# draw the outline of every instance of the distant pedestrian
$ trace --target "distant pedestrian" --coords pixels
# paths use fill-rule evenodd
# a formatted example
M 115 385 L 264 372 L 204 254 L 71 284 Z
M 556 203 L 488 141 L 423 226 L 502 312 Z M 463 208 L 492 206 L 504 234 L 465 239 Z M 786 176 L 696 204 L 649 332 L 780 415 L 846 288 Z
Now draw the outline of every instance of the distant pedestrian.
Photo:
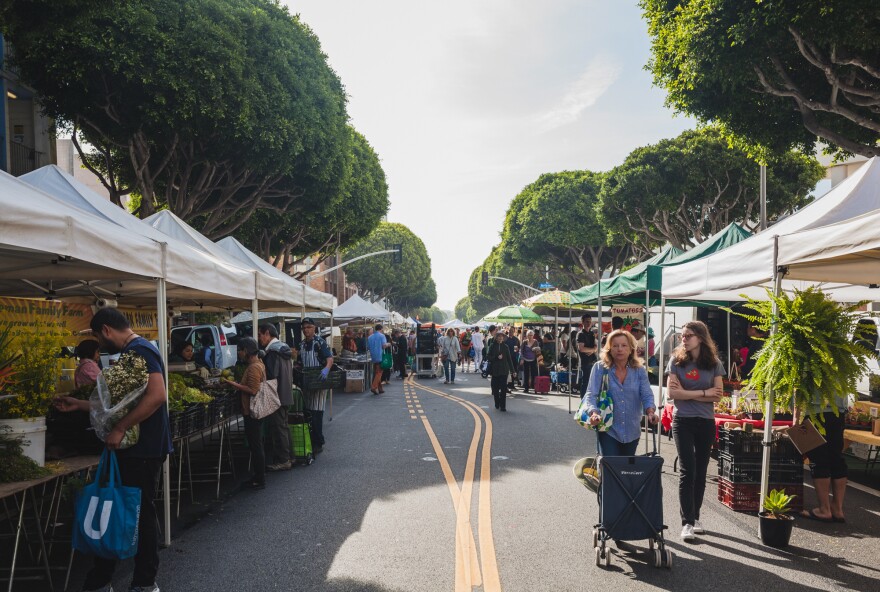
M 438 345 L 440 355 L 440 359 L 443 365 L 445 379 L 444 384 L 454 383 L 458 359 L 461 355 L 461 347 L 458 339 L 455 335 L 455 331 L 451 328 L 447 330 L 445 337 L 440 338 Z
M 250 401 L 258 392 L 262 383 L 266 380 L 265 366 L 258 356 L 259 348 L 256 341 L 249 337 L 239 339 L 237 346 L 239 351 L 243 351 L 247 365 L 240 383 L 228 381 L 234 388 L 241 392 L 241 408 L 244 421 L 245 435 L 251 457 L 250 465 L 252 474 L 250 478 L 241 485 L 249 489 L 265 489 L 265 453 L 262 434 L 264 418 L 257 419 L 250 416 Z
M 538 376 L 537 353 L 540 349 L 538 341 L 534 338 L 534 331 L 528 330 L 522 342 L 520 350 L 520 357 L 523 368 L 524 376 L 524 393 L 528 393 L 530 389 L 534 389 L 534 379 Z
M 395 368 L 398 373 L 398 378 L 402 380 L 407 377 L 406 367 L 407 361 L 408 343 L 406 334 L 398 329 L 392 334 L 396 336 L 394 346 L 395 350 L 394 355 L 394 360 Z
M 330 373 L 334 361 L 332 353 L 325 340 L 316 333 L 317 328 L 315 323 L 312 319 L 307 317 L 302 322 L 303 339 L 299 348 L 299 360 L 304 368 L 316 368 L 321 367 L 320 380 L 325 381 Z M 323 416 L 328 395 L 333 391 L 329 388 L 304 389 L 305 407 L 311 414 L 311 428 L 312 446 L 315 453 L 321 452 L 325 443 L 323 432 Z
M 489 373 L 491 377 L 491 389 L 495 404 L 495 408 L 506 413 L 507 378 L 514 370 L 511 354 L 505 342 L 505 336 L 503 332 L 498 331 L 493 342 L 489 346 L 488 351 Z
M 291 468 L 294 455 L 290 440 L 288 424 L 288 409 L 294 402 L 292 386 L 293 369 L 291 348 L 278 339 L 278 332 L 274 325 L 268 323 L 259 326 L 258 341 L 265 354 L 263 358 L 267 380 L 276 380 L 279 399 L 281 407 L 265 419 L 271 448 L 271 457 L 267 463 L 267 468 L 271 471 L 287 470 Z
M 383 369 L 382 368 L 382 358 L 385 349 L 389 349 L 390 345 L 385 338 L 385 336 L 382 332 L 382 324 L 376 324 L 374 332 L 368 337 L 368 347 L 373 365 L 373 377 L 371 387 L 371 393 L 376 396 L 385 392 L 382 386 Z
M 462 372 L 467 372 L 472 359 L 469 354 L 472 346 L 472 335 L 469 329 L 465 329 L 461 331 L 460 338 L 460 352 L 459 361 L 462 367 Z
M 510 352 L 514 370 L 508 383 L 508 392 L 513 392 L 516 385 L 519 381 L 518 376 L 520 341 L 517 336 L 517 331 L 516 332 L 513 327 L 509 328 L 505 343 L 507 346 Z
M 484 342 L 484 338 L 479 328 L 474 326 L 471 336 L 471 341 L 474 353 L 473 361 L 474 363 L 474 371 L 476 372 L 480 370 L 481 365 L 483 358 Z

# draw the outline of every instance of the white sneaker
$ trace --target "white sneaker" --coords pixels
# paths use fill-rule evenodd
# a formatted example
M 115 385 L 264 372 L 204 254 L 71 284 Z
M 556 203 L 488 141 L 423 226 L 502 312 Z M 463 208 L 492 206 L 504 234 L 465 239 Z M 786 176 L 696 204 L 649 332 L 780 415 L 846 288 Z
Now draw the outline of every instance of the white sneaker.
M 682 527 L 681 538 L 685 541 L 692 541 L 695 539 L 694 526 L 689 524 L 687 524 Z
M 694 534 L 704 534 L 705 532 L 703 525 L 702 525 L 700 520 L 695 520 L 695 522 L 693 526 L 693 530 Z

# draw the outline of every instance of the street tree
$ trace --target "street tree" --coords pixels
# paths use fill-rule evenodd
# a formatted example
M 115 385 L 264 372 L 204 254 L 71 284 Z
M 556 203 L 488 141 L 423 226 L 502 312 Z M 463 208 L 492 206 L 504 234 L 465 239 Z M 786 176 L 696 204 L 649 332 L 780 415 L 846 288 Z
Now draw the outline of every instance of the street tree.
M 350 127 L 350 149 L 342 169 L 338 174 L 345 180 L 338 187 L 334 179 L 308 179 L 309 184 L 302 198 L 291 204 L 280 215 L 271 209 L 259 209 L 234 234 L 244 244 L 287 273 L 308 258 L 311 263 L 309 268 L 300 272 L 298 277 L 305 275 L 338 249 L 345 249 L 367 237 L 386 214 L 389 206 L 387 181 L 378 156 L 365 137 Z M 289 182 L 295 185 L 297 181 L 290 178 Z
M 880 38 L 877 34 L 880 6 L 877 2 L 842 0 L 783 0 L 777 1 L 707 0 L 639 0 L 648 23 L 653 48 L 648 66 L 656 84 L 666 89 L 668 106 L 704 121 L 722 123 L 726 131 L 748 143 L 776 152 L 795 147 L 814 154 L 818 138 L 840 151 L 870 156 L 880 155 Z
M 321 176 L 324 170 L 329 178 L 348 150 L 346 99 L 340 80 L 327 63 L 316 36 L 302 22 L 273 0 L 133 0 L 126 2 L 91 2 L 83 0 L 3 0 L 0 5 L 3 33 L 15 48 L 14 62 L 23 80 L 34 88 L 46 113 L 72 132 L 82 153 L 81 140 L 97 149 L 83 158 L 101 178 L 116 203 L 126 190 L 140 194 L 139 214 L 144 218 L 163 206 L 196 225 L 211 238 L 232 232 L 260 207 L 283 211 L 303 194 L 299 176 Z
M 759 166 L 742 148 L 732 147 L 716 128 L 703 128 L 684 132 L 677 137 L 634 150 L 623 163 L 608 173 L 601 192 L 600 209 L 603 226 L 630 244 L 640 259 L 666 242 L 682 250 L 701 242 L 734 221 L 753 231 L 759 226 Z M 768 218 L 772 221 L 805 205 L 810 201 L 810 192 L 824 175 L 824 170 L 815 159 L 787 150 L 781 156 L 768 156 Z
M 473 322 L 479 319 L 474 316 L 474 310 L 471 308 L 469 296 L 465 296 L 457 302 L 454 308 L 454 312 L 455 318 L 462 320 L 464 322 Z
M 431 262 L 424 244 L 421 239 L 403 224 L 395 223 L 381 222 L 370 235 L 345 251 L 344 259 L 349 261 L 359 256 L 391 249 L 394 244 L 402 244 L 402 263 L 393 264 L 391 254 L 369 257 L 350 264 L 345 268 L 348 281 L 357 285 L 364 297 L 375 299 L 388 298 L 393 302 L 404 301 L 408 298 L 425 296 L 425 287 L 431 279 Z
M 467 311 L 469 320 L 477 320 L 489 312 L 500 307 L 515 304 L 535 294 L 535 292 L 519 284 L 536 287 L 545 280 L 544 271 L 537 265 L 524 265 L 506 260 L 502 254 L 502 249 L 500 245 L 493 248 L 489 255 L 480 266 L 474 269 L 470 275 L 468 284 Z M 488 274 L 488 284 L 483 286 L 483 273 Z M 513 282 L 495 278 L 506 278 Z
M 527 265 L 549 265 L 554 276 L 563 276 L 559 287 L 578 287 L 587 282 L 597 281 L 606 270 L 614 274 L 631 255 L 629 246 L 606 232 L 597 216 L 597 202 L 604 174 L 587 171 L 568 171 L 540 175 L 538 180 L 524 188 L 511 202 L 506 215 L 502 237 L 502 254 L 507 261 Z

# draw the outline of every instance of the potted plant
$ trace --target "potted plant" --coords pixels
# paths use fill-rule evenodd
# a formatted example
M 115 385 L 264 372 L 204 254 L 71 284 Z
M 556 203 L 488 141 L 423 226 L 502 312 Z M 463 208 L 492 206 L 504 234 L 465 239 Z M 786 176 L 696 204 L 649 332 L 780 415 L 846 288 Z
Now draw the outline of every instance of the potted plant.
M 773 489 L 765 498 L 762 511 L 759 515 L 760 525 L 760 536 L 763 544 L 777 548 L 783 548 L 788 546 L 794 523 L 794 518 L 788 514 L 791 509 L 791 503 L 795 496 L 786 494 L 784 490 L 777 490 Z
M 774 397 L 774 409 L 798 410 L 801 418 L 815 410 L 830 407 L 835 413 L 846 412 L 845 405 L 839 404 L 856 391 L 857 382 L 862 375 L 872 352 L 850 338 L 857 330 L 857 320 L 854 314 L 864 303 L 845 305 L 835 302 L 825 295 L 821 289 L 811 287 L 804 290 L 795 290 L 793 295 L 786 293 L 776 296 L 768 290 L 768 301 L 749 300 L 744 306 L 753 313 L 733 312 L 747 319 L 758 328 L 769 333 L 757 357 L 755 365 L 747 384 L 757 392 L 763 409 L 766 403 L 766 394 L 772 390 Z M 820 414 L 812 414 L 812 419 L 818 430 L 824 433 Z
M 42 466 L 45 460 L 45 418 L 54 395 L 60 371 L 60 360 L 58 355 L 64 340 L 58 335 L 33 331 L 22 334 L 11 340 L 8 333 L 4 333 L 5 338 L 0 345 L 0 360 L 15 357 L 7 373 L 0 402 L 0 428 L 7 427 L 11 436 L 22 438 L 25 454 Z

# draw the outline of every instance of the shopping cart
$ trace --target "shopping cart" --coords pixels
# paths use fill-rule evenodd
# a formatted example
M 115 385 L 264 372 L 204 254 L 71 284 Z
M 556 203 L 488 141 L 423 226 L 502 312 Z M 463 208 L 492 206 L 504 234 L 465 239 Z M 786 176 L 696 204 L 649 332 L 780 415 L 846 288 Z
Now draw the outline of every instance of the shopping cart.
M 664 532 L 668 527 L 663 523 L 662 490 L 661 482 L 663 459 L 656 453 L 656 432 L 650 430 L 653 435 L 654 453 L 647 456 L 619 457 L 589 457 L 581 459 L 574 465 L 575 476 L 589 489 L 598 495 L 600 511 L 600 521 L 593 527 L 593 543 L 597 566 L 610 566 L 610 552 L 607 541 L 627 541 L 648 540 L 651 564 L 657 567 L 672 568 L 673 552 L 665 547 Z

